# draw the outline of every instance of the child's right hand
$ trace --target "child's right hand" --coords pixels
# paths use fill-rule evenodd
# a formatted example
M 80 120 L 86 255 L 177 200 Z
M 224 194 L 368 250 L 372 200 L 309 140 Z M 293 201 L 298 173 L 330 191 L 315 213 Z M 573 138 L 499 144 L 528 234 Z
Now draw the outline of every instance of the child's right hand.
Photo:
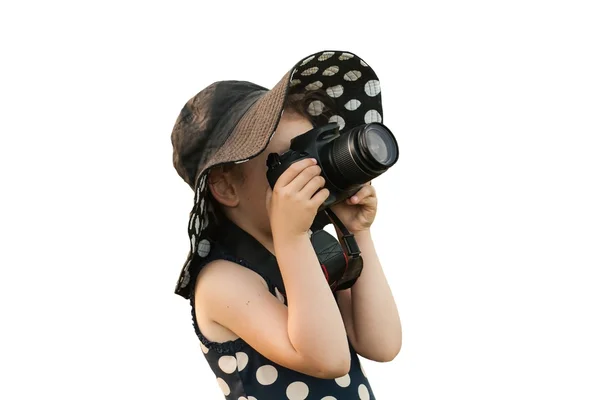
M 319 207 L 329 197 L 329 190 L 324 188 L 325 180 L 321 175 L 321 170 L 315 159 L 309 158 L 294 163 L 279 177 L 272 191 L 269 189 L 267 195 L 267 204 L 273 236 L 297 236 L 306 234 L 313 222 Z

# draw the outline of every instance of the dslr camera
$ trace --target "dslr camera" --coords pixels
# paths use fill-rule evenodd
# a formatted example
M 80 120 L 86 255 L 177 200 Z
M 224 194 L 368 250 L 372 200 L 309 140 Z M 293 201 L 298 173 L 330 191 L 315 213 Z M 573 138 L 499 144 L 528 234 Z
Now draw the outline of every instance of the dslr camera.
M 278 178 L 294 163 L 306 158 L 315 158 L 322 170 L 322 175 L 326 180 L 325 186 L 330 192 L 329 196 L 319 209 L 321 211 L 349 198 L 353 195 L 366 183 L 382 174 L 397 162 L 399 154 L 397 142 L 391 131 L 382 124 L 378 123 L 371 123 L 355 127 L 343 134 L 339 133 L 339 127 L 335 122 L 311 130 L 291 140 L 290 149 L 282 154 L 270 153 L 267 159 L 267 178 L 272 189 Z

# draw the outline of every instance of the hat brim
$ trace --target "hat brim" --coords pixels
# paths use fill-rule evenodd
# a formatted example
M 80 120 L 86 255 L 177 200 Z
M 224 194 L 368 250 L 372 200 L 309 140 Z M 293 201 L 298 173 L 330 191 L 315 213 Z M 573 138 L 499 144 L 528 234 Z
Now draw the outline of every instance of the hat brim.
M 204 166 L 199 166 L 200 169 L 196 175 L 198 180 L 209 169 L 222 164 L 234 162 L 243 162 L 260 154 L 267 146 L 276 129 L 282 114 L 285 100 L 289 87 L 291 72 L 288 72 L 271 90 L 267 92 L 253 104 L 240 120 L 224 143 L 207 161 Z

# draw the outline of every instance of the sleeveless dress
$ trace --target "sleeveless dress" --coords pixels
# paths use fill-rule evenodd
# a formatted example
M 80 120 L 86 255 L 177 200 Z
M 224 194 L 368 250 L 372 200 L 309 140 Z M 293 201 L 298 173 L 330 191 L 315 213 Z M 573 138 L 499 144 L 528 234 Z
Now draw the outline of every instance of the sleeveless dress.
M 281 366 L 263 356 L 241 338 L 223 343 L 211 342 L 201 332 L 195 316 L 194 292 L 192 288 L 190 298 L 193 327 L 200 341 L 200 346 L 209 365 L 216 377 L 217 382 L 227 400 L 376 400 L 360 363 L 357 353 L 348 340 L 351 357 L 351 367 L 349 373 L 337 379 L 320 379 Z M 195 270 L 192 277 L 193 286 L 202 266 L 214 260 L 222 259 L 237 263 L 256 272 L 266 281 L 271 293 L 287 306 L 283 282 L 274 256 L 270 253 L 256 240 L 232 223 L 226 223 L 226 235 L 221 235 L 219 240 L 212 243 L 210 253 Z M 251 258 L 255 264 L 247 262 Z

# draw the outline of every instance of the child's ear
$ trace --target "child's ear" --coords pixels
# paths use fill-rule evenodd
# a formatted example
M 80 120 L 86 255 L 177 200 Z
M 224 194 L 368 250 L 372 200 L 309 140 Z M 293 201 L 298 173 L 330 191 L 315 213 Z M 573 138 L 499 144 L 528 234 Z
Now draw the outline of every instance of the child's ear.
M 236 207 L 239 203 L 239 196 L 237 192 L 236 187 L 234 184 L 235 180 L 230 172 L 217 167 L 209 172 L 208 181 L 209 189 L 214 199 L 223 205 L 229 207 Z

